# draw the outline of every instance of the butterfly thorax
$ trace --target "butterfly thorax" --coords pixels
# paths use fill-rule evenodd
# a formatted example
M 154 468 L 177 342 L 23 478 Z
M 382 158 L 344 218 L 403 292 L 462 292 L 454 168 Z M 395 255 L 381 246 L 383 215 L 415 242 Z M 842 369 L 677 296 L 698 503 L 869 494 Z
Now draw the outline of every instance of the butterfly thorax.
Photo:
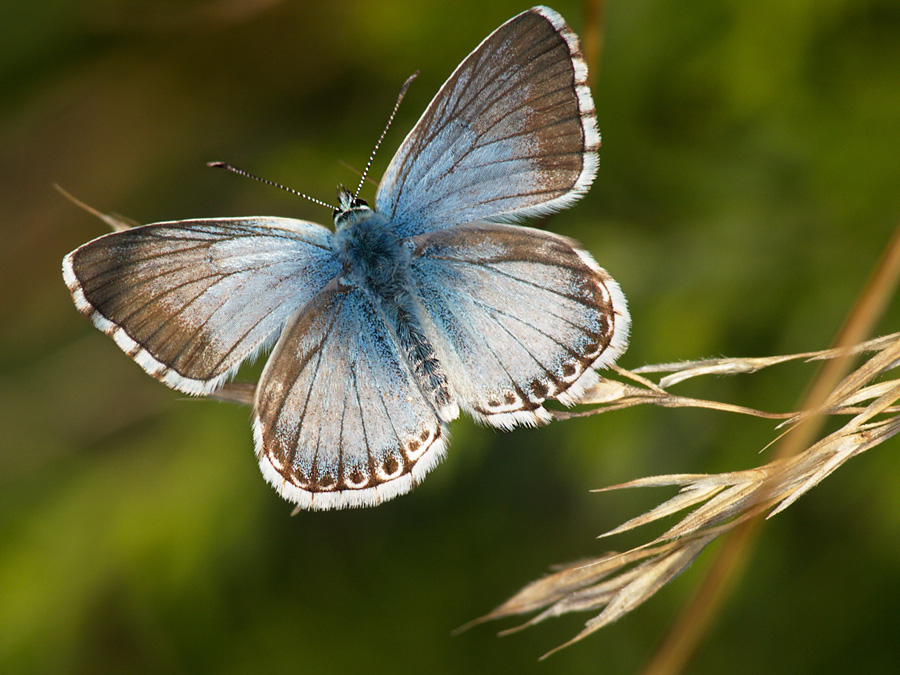
M 391 300 L 401 293 L 406 285 L 406 278 L 409 262 L 409 255 L 395 231 L 385 217 L 366 206 L 358 206 L 338 214 L 335 219 L 336 229 L 333 241 L 334 250 L 342 266 L 345 279 L 365 288 L 383 300 Z

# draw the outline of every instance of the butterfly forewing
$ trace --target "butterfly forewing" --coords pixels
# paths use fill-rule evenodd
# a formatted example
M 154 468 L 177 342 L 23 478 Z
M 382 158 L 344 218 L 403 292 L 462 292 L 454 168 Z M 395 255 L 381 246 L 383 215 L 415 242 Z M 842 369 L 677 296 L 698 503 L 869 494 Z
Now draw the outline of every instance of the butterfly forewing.
M 64 276 L 78 308 L 150 374 L 174 388 L 193 394 L 208 393 L 218 386 L 244 361 L 276 335 L 284 323 L 302 304 L 323 287 L 341 269 L 330 250 L 330 231 L 311 223 L 289 219 L 261 218 L 251 219 L 179 221 L 138 227 L 103 236 L 71 252 L 63 262 Z
M 592 368 L 612 363 L 625 349 L 629 327 L 628 311 L 618 285 L 572 240 L 554 234 L 518 226 L 495 224 L 473 224 L 436 231 L 415 238 L 416 251 L 411 268 L 411 277 L 423 309 L 427 335 L 443 365 L 461 406 L 494 426 L 509 427 L 519 423 L 536 424 L 550 419 L 540 403 L 552 397 L 570 405 L 597 377 Z
M 446 431 L 435 410 L 424 395 L 402 348 L 374 299 L 358 287 L 344 287 L 336 280 L 307 304 L 281 337 L 266 367 L 256 394 L 254 425 L 257 454 L 264 477 L 287 499 L 308 510 L 374 505 L 411 490 L 442 457 L 446 443 Z
M 556 12 L 540 6 L 517 16 L 496 30 L 469 55 L 446 82 L 392 160 L 379 187 L 376 200 L 378 208 L 394 222 L 403 237 L 477 220 L 509 221 L 564 208 L 587 191 L 596 171 L 599 140 L 594 106 L 586 81 L 587 72 L 577 38 Z

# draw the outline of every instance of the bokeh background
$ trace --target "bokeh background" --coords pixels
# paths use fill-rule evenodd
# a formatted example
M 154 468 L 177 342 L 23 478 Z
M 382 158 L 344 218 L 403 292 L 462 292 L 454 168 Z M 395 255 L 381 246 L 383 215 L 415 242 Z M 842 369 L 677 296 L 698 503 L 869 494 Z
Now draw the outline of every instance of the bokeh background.
M 420 69 L 372 171 L 375 179 L 448 73 L 486 34 L 529 5 L 507 0 L 367 0 L 291 1 L 5 0 L 0 12 L 0 671 L 17 673 L 474 672 L 556 673 L 635 672 L 648 660 L 709 564 L 709 554 L 630 617 L 540 664 L 536 657 L 577 633 L 587 616 L 568 616 L 502 639 L 494 633 L 514 623 L 490 624 L 453 637 L 450 630 L 488 611 L 550 566 L 638 544 L 654 531 L 598 543 L 593 537 L 656 503 L 668 493 L 591 494 L 588 490 L 650 474 L 745 469 L 766 459 L 758 452 L 775 434 L 772 423 L 705 411 L 638 409 L 504 434 L 458 421 L 448 459 L 414 493 L 373 510 L 296 515 L 261 479 L 253 455 L 247 407 L 189 399 L 153 381 L 75 311 L 60 275 L 60 258 L 107 227 L 54 192 L 54 181 L 93 206 L 145 222 L 206 216 L 283 215 L 330 223 L 330 212 L 286 194 L 203 166 L 207 160 L 226 160 L 329 201 L 338 182 L 354 183 L 407 75 Z M 610 0 L 594 88 L 603 140 L 599 175 L 588 197 L 544 225 L 581 241 L 624 287 L 635 322 L 624 366 L 720 355 L 759 356 L 827 348 L 900 219 L 900 10 L 895 0 Z M 850 463 L 765 527 L 742 575 L 691 666 L 694 673 L 896 672 L 900 667 L 900 446 L 896 439 Z M 815 370 L 794 364 L 755 375 L 685 384 L 678 392 L 772 410 L 794 409 Z M 585 4 L 560 0 L 553 4 L 579 33 L 585 29 Z M 898 304 L 893 302 L 878 332 L 900 330 Z

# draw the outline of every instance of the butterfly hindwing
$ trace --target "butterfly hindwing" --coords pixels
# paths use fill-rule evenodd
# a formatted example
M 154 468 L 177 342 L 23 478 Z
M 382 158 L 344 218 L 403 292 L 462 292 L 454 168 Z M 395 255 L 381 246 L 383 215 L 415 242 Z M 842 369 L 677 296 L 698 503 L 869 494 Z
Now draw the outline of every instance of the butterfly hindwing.
M 326 228 L 303 221 L 275 218 L 182 221 L 141 226 L 105 235 L 73 251 L 63 261 L 63 274 L 78 309 L 107 334 L 147 372 L 172 387 L 192 395 L 212 392 L 245 360 L 275 337 L 286 320 L 341 269 L 331 250 L 331 234 Z
M 283 497 L 305 509 L 324 509 L 374 505 L 411 490 L 443 456 L 448 434 L 415 374 L 403 349 L 375 299 L 357 286 L 344 286 L 337 278 L 302 309 L 280 338 L 264 370 L 255 401 L 254 428 L 257 455 L 263 474 Z
M 630 319 L 620 287 L 571 239 L 530 228 L 498 224 L 471 224 L 432 232 L 415 238 L 416 249 L 409 273 L 420 303 L 426 332 L 461 406 L 485 422 L 505 428 L 520 424 L 536 424 L 550 420 L 541 403 L 552 397 L 570 405 L 586 388 L 598 380 L 593 368 L 611 364 L 625 349 Z
M 464 60 L 440 90 L 392 160 L 379 186 L 376 199 L 377 208 L 396 224 L 402 237 L 477 220 L 515 221 L 527 216 L 544 214 L 567 207 L 587 191 L 596 173 L 599 140 L 594 105 L 586 83 L 587 71 L 577 38 L 555 11 L 538 6 L 511 19 L 491 34 Z

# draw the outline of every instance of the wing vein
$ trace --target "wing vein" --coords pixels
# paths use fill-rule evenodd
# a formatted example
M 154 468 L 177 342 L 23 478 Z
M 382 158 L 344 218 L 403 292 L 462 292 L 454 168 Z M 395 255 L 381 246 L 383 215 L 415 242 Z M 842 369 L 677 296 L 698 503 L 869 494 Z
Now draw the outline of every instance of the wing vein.
M 297 433 L 293 436 L 290 449 L 289 464 L 293 464 L 296 458 L 299 435 L 309 405 L 310 395 L 317 379 L 319 367 L 322 361 L 322 352 L 337 320 L 338 315 L 345 299 L 341 298 L 340 304 L 333 312 L 328 327 L 319 343 L 318 348 L 311 351 L 298 371 L 287 391 L 291 391 L 304 372 L 314 351 L 318 356 L 304 400 L 303 408 L 297 428 Z M 289 396 L 282 396 L 273 419 L 277 420 L 281 417 Z

